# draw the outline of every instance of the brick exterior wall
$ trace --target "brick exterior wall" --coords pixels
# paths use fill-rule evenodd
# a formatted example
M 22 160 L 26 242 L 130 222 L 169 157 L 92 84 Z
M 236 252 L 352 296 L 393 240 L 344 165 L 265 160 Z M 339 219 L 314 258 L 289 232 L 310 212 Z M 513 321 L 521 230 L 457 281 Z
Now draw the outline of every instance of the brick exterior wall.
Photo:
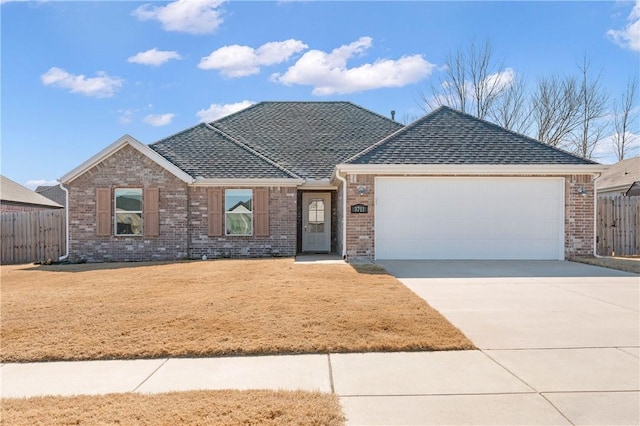
M 347 245 L 347 260 L 352 261 L 370 261 L 375 259 L 375 175 L 349 174 L 347 178 L 347 204 L 348 208 L 346 221 L 347 231 L 346 239 Z M 594 231 L 594 192 L 593 175 L 568 175 L 562 176 L 565 180 L 565 222 L 564 226 L 565 240 L 565 259 L 582 256 L 588 256 L 593 254 Z M 350 213 L 349 206 L 360 203 L 369 206 L 368 214 L 356 214 Z M 588 192 L 586 197 L 577 192 L 578 187 L 583 187 Z M 365 194 L 360 194 L 358 190 L 359 187 L 365 188 Z M 341 191 L 339 191 L 339 200 L 341 197 Z
M 346 238 L 347 254 L 347 259 L 351 261 L 372 260 L 375 258 L 375 234 L 374 230 L 375 220 L 375 176 L 371 175 L 354 175 L 352 174 L 347 176 L 347 217 L 346 221 L 347 231 Z M 356 204 L 363 204 L 368 206 L 368 213 L 351 213 L 350 206 Z M 359 188 L 363 188 L 365 193 L 361 194 L 359 191 Z
M 207 187 L 189 187 L 189 258 L 200 258 L 204 255 L 210 258 L 267 257 L 292 256 L 296 255 L 297 191 L 295 187 L 269 187 L 269 237 L 241 236 L 208 237 L 208 228 Z M 221 187 L 221 189 L 233 189 L 236 187 Z
M 69 185 L 70 214 L 69 218 L 70 230 L 70 261 L 75 262 L 81 261 L 94 262 L 167 260 L 184 259 L 188 257 L 187 246 L 187 211 L 188 191 L 185 183 L 131 147 L 127 145 L 74 180 Z M 134 188 L 159 187 L 159 214 L 160 228 L 158 237 L 138 236 L 116 236 L 100 237 L 96 236 L 96 188 L 111 188 L 113 197 L 113 189 L 130 186 Z M 112 221 L 114 207 L 112 205 Z
M 570 176 L 565 176 L 565 258 L 569 259 L 582 256 L 592 256 L 594 251 L 594 211 L 595 207 L 594 202 L 594 187 L 593 176 L 589 175 L 572 175 Z M 583 187 L 586 191 L 586 196 L 579 194 L 577 189 Z
M 292 187 L 269 187 L 269 237 L 244 236 L 208 237 L 208 186 L 189 186 L 130 146 L 125 146 L 71 182 L 69 186 L 70 212 L 70 260 L 93 262 L 197 259 L 205 255 L 209 258 L 295 256 L 298 251 L 299 191 Z M 341 254 L 345 243 L 347 259 L 351 261 L 371 260 L 375 258 L 375 175 L 349 174 L 345 195 L 341 182 L 332 196 L 332 250 Z M 122 187 L 142 188 L 151 187 L 159 188 L 159 214 L 160 230 L 158 236 L 96 236 L 96 187 L 113 189 Z M 565 178 L 565 258 L 587 256 L 593 254 L 594 224 L 594 185 L 592 175 L 569 175 Z M 368 213 L 350 213 L 350 205 L 363 204 L 368 206 Z M 342 200 L 346 195 L 348 208 L 346 218 L 342 218 Z M 583 186 L 589 195 L 583 196 L 576 191 Z M 342 230 L 346 223 L 346 242 Z

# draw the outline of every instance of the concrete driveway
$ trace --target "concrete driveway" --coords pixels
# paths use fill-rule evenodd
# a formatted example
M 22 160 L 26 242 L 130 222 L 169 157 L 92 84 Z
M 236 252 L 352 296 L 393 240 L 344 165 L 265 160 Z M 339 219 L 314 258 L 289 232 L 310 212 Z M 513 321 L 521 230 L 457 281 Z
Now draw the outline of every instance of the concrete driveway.
M 473 363 L 479 367 L 487 361 L 520 383 L 521 388 L 495 382 L 492 392 L 475 389 L 478 381 L 486 381 L 481 368 L 460 377 L 460 366 L 451 365 L 446 377 L 458 377 L 456 383 L 467 389 L 454 395 L 445 391 L 401 396 L 391 393 L 387 396 L 340 396 L 350 424 L 547 424 L 640 424 L 640 276 L 571 262 L 517 261 L 386 261 L 379 263 L 408 287 L 438 310 L 471 339 L 480 348 Z M 393 380 L 398 373 L 382 365 L 390 375 L 380 380 Z M 421 368 L 417 363 L 410 368 L 420 377 L 430 377 L 419 373 Z M 372 367 L 353 365 L 355 371 Z M 442 377 L 433 375 L 435 382 L 442 381 Z

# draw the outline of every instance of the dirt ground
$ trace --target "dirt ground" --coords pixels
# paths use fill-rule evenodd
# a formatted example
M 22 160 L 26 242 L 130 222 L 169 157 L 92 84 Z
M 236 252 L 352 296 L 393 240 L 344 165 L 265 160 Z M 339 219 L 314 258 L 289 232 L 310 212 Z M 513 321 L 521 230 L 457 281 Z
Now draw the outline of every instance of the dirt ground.
M 603 257 L 599 258 L 591 257 L 586 258 L 573 258 L 572 261 L 594 265 L 633 273 L 640 274 L 640 257 Z
M 294 264 L 293 259 L 270 259 L 266 260 L 226 260 L 165 263 L 129 263 L 38 266 L 34 265 L 1 266 L 1 361 L 8 362 L 175 357 L 194 357 L 257 354 L 473 349 L 473 344 L 441 315 L 395 279 L 374 266 L 357 270 L 350 265 Z
M 42 397 L 26 399 L 2 399 L 2 424 L 18 426 L 91 425 L 211 425 L 221 426 L 250 425 L 283 426 L 295 425 L 338 426 L 344 424 L 344 417 L 336 395 L 306 392 L 266 391 L 206 391 L 180 392 L 154 395 L 134 394 L 115 394 L 100 396 L 54 397 Z

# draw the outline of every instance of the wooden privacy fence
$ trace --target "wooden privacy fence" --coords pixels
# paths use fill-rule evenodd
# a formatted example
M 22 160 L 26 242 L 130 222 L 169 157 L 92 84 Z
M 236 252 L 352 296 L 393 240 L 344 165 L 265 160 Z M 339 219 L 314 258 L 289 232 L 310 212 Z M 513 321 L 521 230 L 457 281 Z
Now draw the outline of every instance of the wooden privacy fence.
M 65 253 L 66 243 L 65 210 L 48 210 L 28 212 L 20 212 L 2 213 L 0 225 L 1 239 L 1 264 L 15 264 L 46 261 L 50 259 L 56 261 Z
M 602 197 L 597 200 L 597 238 L 596 251 L 598 255 L 605 256 L 635 256 L 640 255 L 640 197 L 631 197 L 617 196 L 609 198 Z

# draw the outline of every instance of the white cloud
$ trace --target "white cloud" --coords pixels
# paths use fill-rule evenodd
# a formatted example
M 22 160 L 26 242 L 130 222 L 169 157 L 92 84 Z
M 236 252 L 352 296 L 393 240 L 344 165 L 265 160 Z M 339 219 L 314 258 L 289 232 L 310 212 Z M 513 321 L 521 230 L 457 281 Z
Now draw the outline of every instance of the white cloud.
M 636 3 L 627 19 L 628 19 L 628 24 L 624 29 L 618 30 L 612 29 L 608 30 L 606 34 L 617 44 L 623 47 L 626 47 L 634 51 L 640 51 L 640 0 L 636 0 Z
M 508 88 L 512 85 L 515 80 L 516 75 L 515 71 L 511 68 L 506 68 L 504 71 L 496 73 L 490 75 L 485 79 L 486 83 L 486 87 L 491 88 L 495 88 L 498 93 Z
M 271 65 L 283 62 L 289 59 L 292 55 L 308 48 L 308 46 L 299 40 L 290 39 L 284 41 L 267 43 L 255 49 L 248 46 L 235 45 L 225 46 L 214 51 L 208 56 L 202 58 L 197 67 L 206 70 L 219 70 L 222 75 L 235 78 L 258 74 L 261 66 Z
M 140 52 L 135 55 L 128 58 L 127 61 L 130 63 L 134 63 L 152 66 L 156 67 L 172 59 L 181 59 L 181 56 L 175 51 L 161 51 L 156 48 L 154 48 L 143 52 Z
M 77 75 L 71 74 L 64 70 L 56 67 L 52 67 L 45 73 L 41 75 L 41 81 L 46 86 L 50 85 L 70 90 L 70 92 L 101 98 L 113 96 L 116 90 L 122 86 L 123 80 L 117 77 L 111 77 L 101 71 L 97 72 L 97 77 L 88 78 L 83 75 Z
M 164 126 L 170 124 L 172 120 L 176 115 L 172 113 L 167 113 L 165 114 L 149 114 L 143 118 L 143 122 L 144 122 L 153 126 L 158 127 Z
M 313 95 L 328 95 L 336 93 L 343 94 L 387 87 L 401 87 L 418 81 L 426 77 L 431 73 L 435 66 L 427 61 L 420 55 L 404 56 L 397 60 L 385 59 L 379 59 L 374 62 L 351 68 L 347 68 L 347 61 L 351 58 L 366 51 L 372 44 L 372 39 L 368 37 L 362 37 L 355 42 L 339 47 L 328 53 L 317 50 L 308 51 L 291 67 L 283 75 L 277 74 L 272 75 L 272 80 L 287 85 L 297 84 L 314 86 Z
M 613 164 L 618 162 L 615 147 L 615 135 L 610 135 L 600 140 L 599 140 L 592 154 L 593 160 L 605 164 Z M 629 142 L 625 149 L 625 158 L 631 158 L 640 155 L 640 135 L 629 132 L 627 139 Z
M 33 180 L 28 180 L 24 185 L 24 186 L 34 191 L 36 187 L 41 186 L 47 186 L 58 185 L 59 182 L 57 180 L 35 179 L 31 179 Z
M 200 120 L 202 122 L 209 122 L 214 121 L 220 118 L 249 107 L 256 103 L 248 100 L 244 100 L 241 102 L 230 104 L 211 104 L 209 108 L 198 111 L 196 115 Z
M 218 0 L 178 0 L 163 6 L 153 6 L 149 4 L 142 5 L 133 11 L 132 15 L 143 21 L 148 20 L 158 20 L 162 25 L 163 29 L 170 31 L 174 31 L 185 32 L 193 34 L 206 34 L 215 32 L 223 21 L 219 8 L 224 1 Z

